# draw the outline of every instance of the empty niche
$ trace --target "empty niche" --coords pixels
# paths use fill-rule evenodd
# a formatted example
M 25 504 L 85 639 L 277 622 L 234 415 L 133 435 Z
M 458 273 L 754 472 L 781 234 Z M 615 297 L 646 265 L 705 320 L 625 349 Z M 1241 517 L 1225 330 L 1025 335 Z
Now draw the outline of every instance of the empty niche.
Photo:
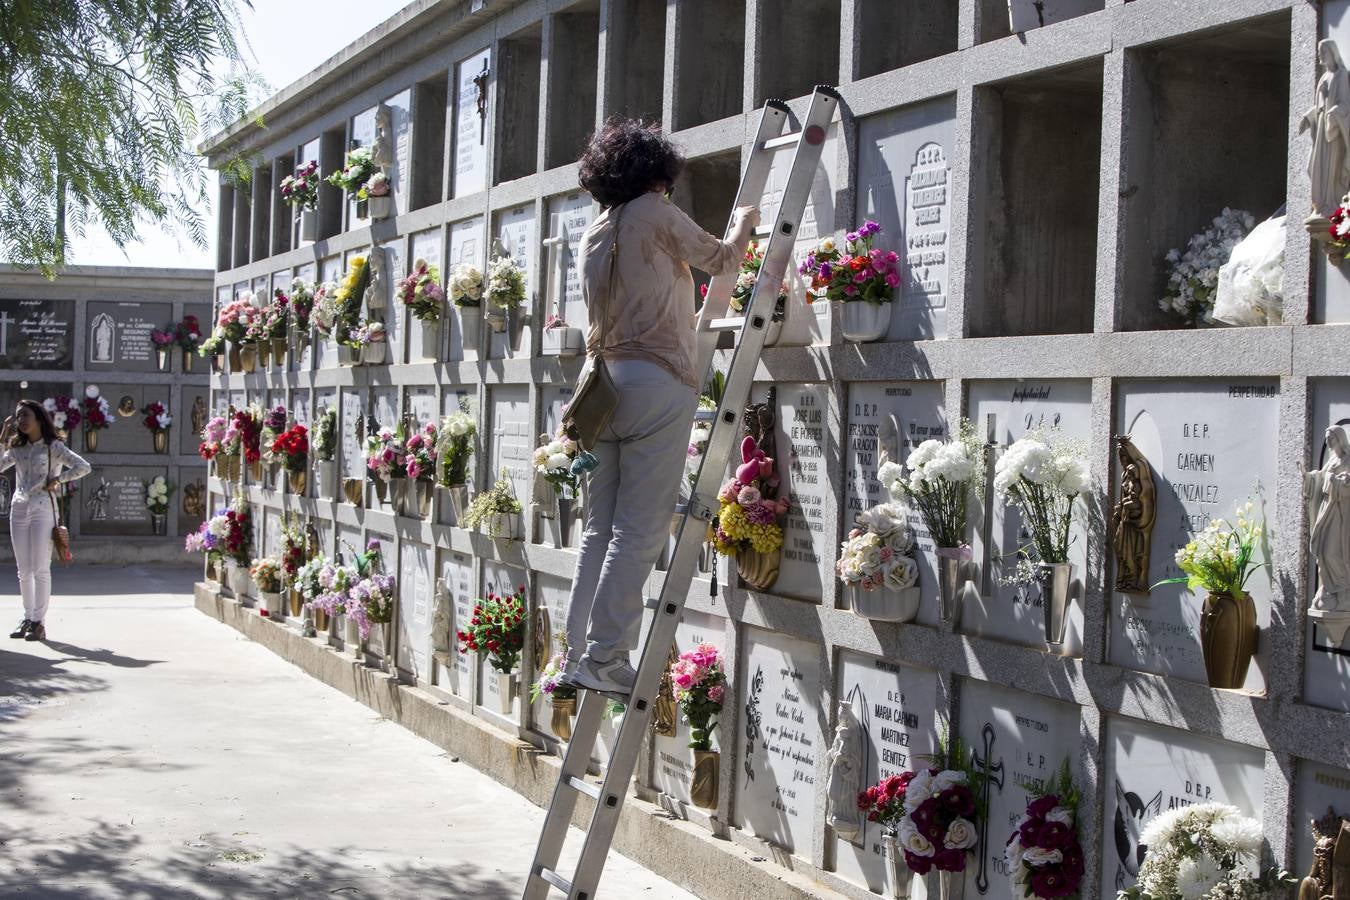
M 672 194 L 673 201 L 707 232 L 720 238 L 725 234 L 740 178 L 740 161 L 738 152 L 688 160 Z M 709 280 L 708 274 L 695 270 L 693 274 L 696 284 L 701 286 Z
M 1125 152 L 1122 194 L 1121 327 L 1126 330 L 1183 327 L 1182 318 L 1159 309 L 1169 270 L 1165 257 L 1172 248 L 1184 250 L 1192 236 L 1208 227 L 1225 208 L 1248 211 L 1259 222 L 1283 206 L 1287 192 L 1290 41 L 1288 13 L 1135 51 L 1127 55 L 1125 129 L 1130 138 Z
M 498 60 L 495 145 L 496 155 L 496 183 L 506 182 L 535 173 L 538 168 L 538 143 L 541 71 L 542 33 L 540 25 L 536 25 L 501 42 Z
M 319 158 L 321 173 L 318 204 L 319 224 L 318 240 L 324 239 L 340 233 L 343 228 L 343 211 L 344 195 L 342 190 L 326 181 L 329 175 L 343 168 L 345 159 L 346 125 L 324 131 L 320 140 Z
M 979 0 L 979 42 L 985 42 L 1032 30 L 1102 10 L 1106 7 L 1104 0 Z
M 970 219 L 974 237 L 970 283 L 975 291 L 968 308 L 971 337 L 1088 332 L 1092 330 L 1097 245 L 1103 70 L 1100 60 L 1088 64 L 1042 73 L 977 91 L 975 157 L 984 170 L 973 173 L 976 208 Z
M 293 173 L 295 162 L 295 154 L 287 154 L 277 158 L 272 167 L 272 175 L 271 188 L 268 193 L 272 212 L 271 235 L 271 251 L 273 255 L 288 251 L 292 248 L 294 208 L 283 199 L 280 188 L 282 181 Z
M 660 123 L 663 113 L 666 7 L 665 0 L 614 0 L 607 28 L 607 106 L 606 113 Z
M 718 120 L 742 112 L 745 45 L 745 0 L 685 0 L 680 6 L 680 28 L 677 33 L 675 90 L 676 98 L 674 121 L 670 126 L 670 130 L 679 130 Z
M 593 1 L 554 16 L 548 69 L 551 86 L 550 112 L 546 134 L 545 168 L 552 168 L 574 162 L 595 125 L 598 83 L 599 23 L 598 1 Z
M 250 260 L 250 237 L 251 207 L 250 198 L 245 189 L 248 186 L 242 186 L 234 192 L 234 202 L 233 207 L 234 215 L 232 244 L 233 248 L 233 263 L 235 267 L 246 265 Z
M 271 168 L 267 166 L 260 166 L 254 169 L 252 187 L 252 207 L 255 212 L 252 221 L 251 243 L 253 260 L 257 261 L 269 256 L 272 203 L 272 183 Z
M 232 234 L 235 191 L 231 185 L 222 181 L 218 186 L 218 202 L 219 212 L 217 220 L 217 259 L 216 266 L 218 271 L 225 271 L 232 267 Z
M 858 77 L 863 78 L 953 52 L 957 49 L 958 5 L 950 0 L 911 0 L 898 9 L 895 0 L 861 0 L 858 6 L 856 30 Z
M 412 114 L 413 118 L 412 138 L 414 147 L 411 157 L 411 190 L 410 209 L 418 209 L 441 202 L 444 198 L 446 129 L 448 110 L 449 74 L 443 71 L 434 78 L 418 83 L 414 90 Z
M 839 76 L 840 4 L 821 3 L 817 0 L 779 0 L 775 3 L 761 5 L 759 61 L 759 82 L 755 91 L 755 106 L 773 98 L 786 99 L 809 95 L 816 84 L 835 84 Z

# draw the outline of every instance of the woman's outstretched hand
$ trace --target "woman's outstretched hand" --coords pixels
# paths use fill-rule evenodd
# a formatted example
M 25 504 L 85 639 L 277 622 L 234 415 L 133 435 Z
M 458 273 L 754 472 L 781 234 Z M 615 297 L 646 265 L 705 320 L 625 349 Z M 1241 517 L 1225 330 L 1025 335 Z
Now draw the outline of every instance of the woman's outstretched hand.
M 733 213 L 733 240 L 737 242 L 748 242 L 753 234 L 753 230 L 759 226 L 761 218 L 759 209 L 754 206 L 743 206 L 735 209 Z

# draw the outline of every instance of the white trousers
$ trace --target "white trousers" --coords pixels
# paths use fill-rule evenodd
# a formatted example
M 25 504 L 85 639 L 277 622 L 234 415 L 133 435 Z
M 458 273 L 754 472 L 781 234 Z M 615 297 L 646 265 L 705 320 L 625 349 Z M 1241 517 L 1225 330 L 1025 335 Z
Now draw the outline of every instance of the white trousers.
M 51 532 L 56 522 L 51 500 L 45 492 L 24 501 L 12 503 L 10 510 L 10 533 L 16 560 L 25 618 L 35 622 L 43 622 L 49 605 L 51 590 L 51 569 L 52 551 Z
M 604 662 L 635 649 L 640 631 L 644 584 L 666 540 L 684 466 L 697 393 L 661 367 L 644 361 L 620 360 L 609 366 L 621 398 L 607 429 L 593 451 L 600 466 L 589 475 L 586 522 L 568 607 L 567 626 L 570 662 L 575 662 L 584 651 L 595 661 Z

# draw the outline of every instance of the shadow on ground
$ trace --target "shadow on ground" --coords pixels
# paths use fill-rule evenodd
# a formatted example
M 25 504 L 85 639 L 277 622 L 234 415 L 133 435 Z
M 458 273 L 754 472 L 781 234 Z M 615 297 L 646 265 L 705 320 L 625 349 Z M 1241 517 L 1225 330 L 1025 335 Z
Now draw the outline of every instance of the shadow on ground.
M 365 864 L 360 849 L 343 847 L 315 851 L 294 847 L 275 848 L 250 844 L 246 834 L 232 836 L 200 835 L 167 850 L 143 846 L 141 838 L 130 828 L 99 820 L 85 833 L 72 836 L 59 845 L 29 846 L 20 835 L 0 827 L 0 847 L 9 864 L 0 876 L 0 896 L 65 900 L 100 898 L 136 898 L 140 900 L 218 900 L 222 898 L 284 897 L 307 898 L 474 898 L 478 900 L 514 900 L 520 888 L 496 875 L 463 863 L 451 867 Z

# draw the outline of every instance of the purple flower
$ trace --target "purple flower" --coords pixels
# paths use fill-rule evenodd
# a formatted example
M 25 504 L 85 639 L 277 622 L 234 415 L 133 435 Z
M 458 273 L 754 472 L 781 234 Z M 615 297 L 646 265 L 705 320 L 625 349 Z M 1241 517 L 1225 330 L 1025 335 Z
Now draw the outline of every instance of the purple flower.
M 821 264 L 819 273 L 819 277 L 824 281 L 828 281 L 832 278 L 833 268 L 831 264 L 827 262 Z
M 846 236 L 846 240 L 850 243 L 856 243 L 860 238 L 859 232 L 849 232 Z

